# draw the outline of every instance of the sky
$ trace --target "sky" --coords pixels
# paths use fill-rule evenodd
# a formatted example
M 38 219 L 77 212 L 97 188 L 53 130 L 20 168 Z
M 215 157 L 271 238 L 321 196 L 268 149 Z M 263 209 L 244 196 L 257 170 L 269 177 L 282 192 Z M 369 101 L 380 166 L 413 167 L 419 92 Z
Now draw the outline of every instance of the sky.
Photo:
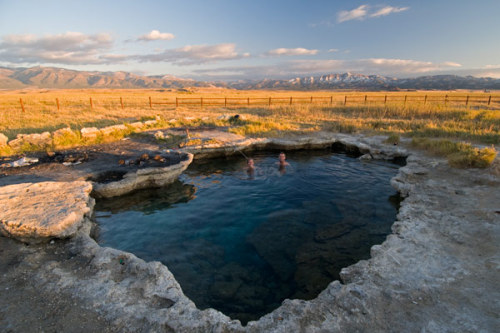
M 459 1 L 447 0 L 354 1 L 350 0 L 186 0 L 182 1 L 112 0 L 63 1 L 43 0 L 0 0 L 0 66 L 15 67 L 47 66 L 81 70 L 112 71 L 125 71 L 143 75 L 169 75 L 204 80 L 230 80 L 296 77 L 345 72 L 402 77 L 444 74 L 484 76 L 500 78 L 500 0 Z

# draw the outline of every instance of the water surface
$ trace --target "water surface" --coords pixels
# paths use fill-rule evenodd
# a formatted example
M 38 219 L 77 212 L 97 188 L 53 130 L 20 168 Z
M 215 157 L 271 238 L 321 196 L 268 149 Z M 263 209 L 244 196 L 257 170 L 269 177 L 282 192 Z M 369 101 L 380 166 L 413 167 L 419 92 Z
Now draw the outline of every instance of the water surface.
M 99 226 L 98 243 L 127 251 L 147 261 L 157 260 L 167 265 L 179 282 L 184 292 L 201 309 L 212 307 L 243 321 L 254 320 L 278 307 L 285 298 L 313 299 L 332 281 L 338 278 L 341 269 L 369 256 L 370 246 L 384 241 L 396 216 L 399 200 L 397 193 L 389 184 L 390 178 L 396 175 L 398 166 L 387 162 L 374 161 L 362 162 L 355 158 L 326 151 L 287 153 L 288 166 L 282 171 L 277 163 L 277 153 L 253 154 L 257 170 L 250 174 L 245 171 L 246 162 L 243 157 L 229 160 L 211 160 L 192 164 L 176 182 L 167 188 L 143 190 L 126 196 L 98 201 L 96 205 L 96 219 Z

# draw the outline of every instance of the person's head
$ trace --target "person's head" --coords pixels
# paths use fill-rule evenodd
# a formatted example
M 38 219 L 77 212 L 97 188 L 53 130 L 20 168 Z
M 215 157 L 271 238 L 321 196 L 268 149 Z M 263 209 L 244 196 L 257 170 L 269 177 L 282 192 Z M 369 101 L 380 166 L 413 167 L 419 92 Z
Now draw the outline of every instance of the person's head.
M 286 158 L 286 157 L 285 153 L 281 152 L 279 155 L 279 160 L 281 163 L 285 162 Z
M 254 160 L 250 158 L 250 159 L 247 160 L 247 166 L 250 168 L 254 168 Z

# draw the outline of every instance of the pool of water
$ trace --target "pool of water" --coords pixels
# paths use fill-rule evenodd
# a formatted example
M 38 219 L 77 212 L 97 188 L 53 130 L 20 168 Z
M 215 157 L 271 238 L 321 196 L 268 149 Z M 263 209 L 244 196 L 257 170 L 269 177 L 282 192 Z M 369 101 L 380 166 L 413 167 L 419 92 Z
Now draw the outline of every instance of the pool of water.
M 254 320 L 278 307 L 285 298 L 313 299 L 332 281 L 338 278 L 341 269 L 369 256 L 370 246 L 384 241 L 396 216 L 399 205 L 399 196 L 389 183 L 399 166 L 388 162 L 374 161 L 362 162 L 355 158 L 326 151 L 287 153 L 288 166 L 280 170 L 276 153 L 252 154 L 257 169 L 252 174 L 245 170 L 246 162 L 244 158 L 211 160 L 193 163 L 176 182 L 165 188 L 144 190 L 116 198 L 98 200 L 95 211 L 98 226 L 97 241 L 101 244 L 130 252 L 147 261 L 157 260 L 167 265 L 180 284 L 184 292 L 201 309 L 212 307 L 244 322 Z

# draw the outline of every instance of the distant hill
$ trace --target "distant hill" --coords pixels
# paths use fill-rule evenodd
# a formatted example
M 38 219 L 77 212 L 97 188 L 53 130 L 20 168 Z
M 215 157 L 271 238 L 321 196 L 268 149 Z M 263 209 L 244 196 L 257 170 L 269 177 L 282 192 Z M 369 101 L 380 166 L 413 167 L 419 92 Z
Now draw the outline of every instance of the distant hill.
M 143 76 L 125 72 L 106 72 L 80 71 L 49 67 L 34 67 L 30 68 L 18 68 L 14 69 L 6 68 L 0 68 L 0 89 L 15 89 L 31 87 L 42 88 L 77 88 L 81 89 L 88 88 L 108 88 L 112 89 L 127 88 L 180 88 L 198 86 L 204 87 L 209 85 L 208 83 L 174 77 L 170 75 L 158 76 Z
M 63 88 L 67 89 L 104 88 L 112 89 L 157 88 L 168 88 L 175 89 L 193 87 L 221 87 L 245 90 L 250 89 L 280 89 L 303 90 L 338 89 L 373 90 L 425 89 L 448 90 L 458 89 L 491 90 L 500 90 L 500 79 L 486 78 L 480 78 L 469 76 L 444 75 L 426 76 L 402 79 L 377 75 L 367 75 L 348 73 L 301 77 L 285 80 L 281 79 L 243 80 L 231 82 L 208 82 L 179 78 L 169 75 L 143 76 L 125 72 L 112 72 L 78 71 L 59 68 L 38 66 L 30 68 L 0 68 L 0 89 L 16 89 L 33 87 L 38 88 Z
M 441 90 L 464 89 L 475 89 L 479 90 L 488 89 L 500 89 L 500 80 L 491 78 L 478 78 L 470 76 L 464 77 L 453 75 L 440 75 L 401 79 L 376 75 L 367 75 L 347 73 L 341 74 L 332 74 L 317 76 L 300 77 L 288 80 L 276 80 L 268 79 L 257 81 L 242 81 L 231 83 L 230 86 L 237 89 L 282 89 L 305 90 L 332 89 L 382 90 L 415 89 L 432 89 Z

